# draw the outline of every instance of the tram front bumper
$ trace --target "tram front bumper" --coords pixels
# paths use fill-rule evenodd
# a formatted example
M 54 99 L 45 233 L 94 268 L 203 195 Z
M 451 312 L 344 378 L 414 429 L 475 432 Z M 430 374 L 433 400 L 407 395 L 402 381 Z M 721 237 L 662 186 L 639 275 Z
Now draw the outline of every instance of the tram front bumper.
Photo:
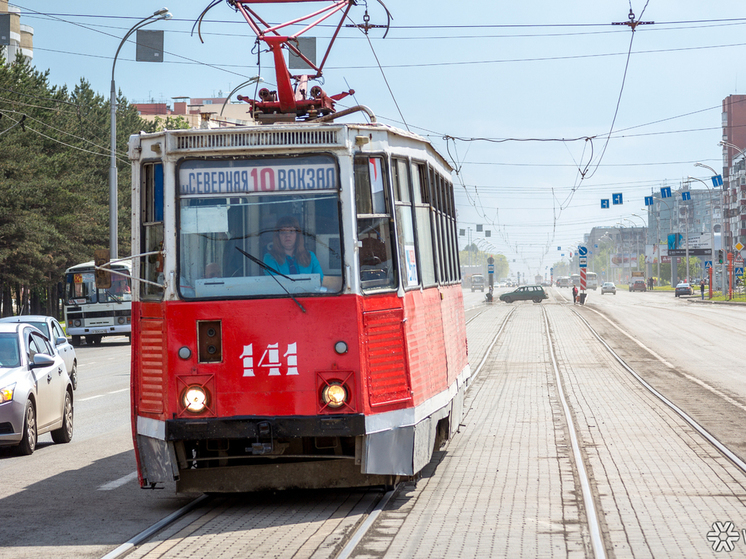
M 263 435 L 264 425 L 271 425 L 272 436 L 282 438 L 309 437 L 328 437 L 332 436 L 351 437 L 365 434 L 365 417 L 361 414 L 348 414 L 344 415 L 302 417 L 304 416 L 273 417 L 196 418 L 175 419 L 166 421 L 166 441 L 191 440 L 256 438 Z

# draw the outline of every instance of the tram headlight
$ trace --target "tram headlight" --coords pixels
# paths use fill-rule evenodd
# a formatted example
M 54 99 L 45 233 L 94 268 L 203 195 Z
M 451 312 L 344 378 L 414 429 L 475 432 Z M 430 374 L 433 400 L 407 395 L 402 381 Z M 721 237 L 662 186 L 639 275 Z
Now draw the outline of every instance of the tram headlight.
M 193 413 L 200 413 L 204 411 L 208 404 L 208 393 L 203 386 L 193 385 L 188 387 L 187 387 L 182 396 L 182 402 L 186 410 Z
M 82 323 L 80 319 L 76 319 L 73 321 L 73 325 L 76 327 L 80 327 Z
M 331 408 L 339 408 L 347 402 L 348 396 L 348 392 L 345 386 L 337 382 L 333 382 L 324 387 L 322 394 L 322 399 L 325 405 L 329 406 Z
M 118 324 L 123 325 L 125 324 L 125 317 L 121 316 L 117 318 L 117 320 Z

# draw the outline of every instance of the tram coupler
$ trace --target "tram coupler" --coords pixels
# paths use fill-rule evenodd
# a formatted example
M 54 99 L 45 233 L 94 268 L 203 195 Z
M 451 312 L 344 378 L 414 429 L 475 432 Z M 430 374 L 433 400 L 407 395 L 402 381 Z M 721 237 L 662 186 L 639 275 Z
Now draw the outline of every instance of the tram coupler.
M 260 422 L 257 426 L 257 442 L 252 443 L 250 448 L 253 455 L 257 455 L 272 454 L 274 449 L 272 429 L 269 422 Z M 269 438 L 269 442 L 265 441 Z

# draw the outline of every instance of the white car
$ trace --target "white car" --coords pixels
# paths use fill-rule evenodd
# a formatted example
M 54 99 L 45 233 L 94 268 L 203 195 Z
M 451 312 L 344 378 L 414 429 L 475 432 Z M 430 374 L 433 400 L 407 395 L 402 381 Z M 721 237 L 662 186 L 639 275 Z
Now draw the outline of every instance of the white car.
M 612 282 L 604 282 L 602 285 L 601 290 L 601 294 L 610 293 L 616 295 L 616 288 L 614 283 Z
M 0 425 L 4 426 L 0 434 L 0 446 L 15 446 L 20 455 L 31 455 L 36 448 L 38 437 L 50 431 L 54 443 L 69 443 L 73 434 L 73 393 L 72 384 L 62 358 L 54 352 L 51 344 L 37 328 L 24 323 L 6 324 L 0 324 Z
M 73 389 L 77 389 L 77 358 L 75 349 L 69 342 L 61 326 L 57 320 L 52 317 L 41 315 L 23 315 L 0 318 L 0 323 L 24 323 L 33 325 L 43 333 L 50 342 L 56 354 L 60 356 L 64 361 L 72 383 Z

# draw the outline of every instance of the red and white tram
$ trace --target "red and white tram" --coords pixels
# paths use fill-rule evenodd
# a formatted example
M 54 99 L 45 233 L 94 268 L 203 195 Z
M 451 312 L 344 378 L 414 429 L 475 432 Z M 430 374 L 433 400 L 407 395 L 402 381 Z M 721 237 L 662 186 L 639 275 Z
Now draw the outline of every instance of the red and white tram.
M 143 256 L 134 259 L 133 276 L 137 279 L 132 310 L 132 425 L 141 487 L 176 481 L 177 491 L 225 492 L 296 487 L 308 488 L 392 484 L 398 476 L 413 476 L 428 463 L 437 444 L 454 433 L 462 417 L 462 404 L 469 373 L 450 165 L 423 138 L 385 125 L 306 122 L 210 129 L 177 130 L 131 136 L 129 150 L 133 172 L 132 248 Z

